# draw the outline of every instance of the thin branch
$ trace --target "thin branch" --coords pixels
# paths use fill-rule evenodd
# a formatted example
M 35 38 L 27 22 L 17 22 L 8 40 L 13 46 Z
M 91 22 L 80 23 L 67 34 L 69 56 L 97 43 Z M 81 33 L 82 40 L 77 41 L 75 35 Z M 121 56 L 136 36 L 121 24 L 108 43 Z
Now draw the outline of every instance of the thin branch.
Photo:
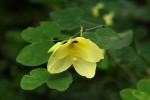
M 99 25 L 94 27 L 86 29 L 84 30 L 87 31 L 99 28 L 104 27 L 104 25 Z
M 111 59 L 118 64 L 118 67 L 130 77 L 132 82 L 135 83 L 137 79 L 135 75 L 130 71 L 126 65 L 120 63 L 116 57 L 112 55 L 109 54 L 110 59 Z

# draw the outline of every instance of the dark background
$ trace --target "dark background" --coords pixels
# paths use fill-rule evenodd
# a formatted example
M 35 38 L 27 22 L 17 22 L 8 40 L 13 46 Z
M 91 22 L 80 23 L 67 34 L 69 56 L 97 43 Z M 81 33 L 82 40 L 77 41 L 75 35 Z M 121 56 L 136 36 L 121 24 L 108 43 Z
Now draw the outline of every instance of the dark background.
M 124 88 L 133 87 L 134 89 L 136 81 L 142 78 L 149 78 L 150 74 L 150 60 L 150 39 L 149 41 L 150 34 L 150 0 L 101 0 L 103 1 L 95 0 L 48 0 L 1 0 L 0 3 L 0 100 L 60 100 L 58 99 L 67 100 L 92 100 L 121 100 L 118 92 Z M 130 48 L 124 48 L 121 50 L 116 50 L 115 55 L 120 59 L 120 63 L 126 65 L 131 75 L 128 74 L 128 72 L 110 56 L 108 56 L 108 60 L 106 64 L 108 64 L 107 68 L 100 68 L 97 73 L 94 79 L 89 80 L 79 77 L 74 76 L 74 80 L 72 84 L 69 89 L 64 92 L 57 92 L 59 91 L 49 89 L 46 85 L 44 85 L 32 91 L 25 91 L 20 88 L 20 81 L 23 75 L 27 74 L 34 68 L 24 66 L 16 62 L 16 57 L 19 52 L 27 43 L 21 39 L 21 31 L 25 29 L 30 26 L 35 26 L 39 24 L 39 22 L 44 21 L 51 20 L 49 13 L 54 10 L 61 9 L 74 6 L 84 9 L 85 13 L 87 14 L 91 13 L 91 9 L 99 2 L 106 3 L 107 7 L 102 9 L 100 17 L 107 13 L 111 11 L 111 10 L 115 12 L 115 16 L 113 19 L 114 23 L 111 27 L 118 31 L 132 29 L 134 33 L 133 42 L 130 46 Z M 136 45 L 140 45 L 137 48 Z M 134 57 L 137 60 L 133 60 Z

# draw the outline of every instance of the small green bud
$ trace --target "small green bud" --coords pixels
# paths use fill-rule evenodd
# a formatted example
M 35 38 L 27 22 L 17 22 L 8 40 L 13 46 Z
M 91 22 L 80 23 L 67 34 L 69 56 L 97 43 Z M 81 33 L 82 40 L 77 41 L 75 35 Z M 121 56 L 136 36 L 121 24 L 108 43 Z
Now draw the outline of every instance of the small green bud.
M 52 52 L 53 51 L 59 46 L 63 44 L 63 42 L 57 42 L 56 44 L 51 47 L 48 51 L 48 53 Z

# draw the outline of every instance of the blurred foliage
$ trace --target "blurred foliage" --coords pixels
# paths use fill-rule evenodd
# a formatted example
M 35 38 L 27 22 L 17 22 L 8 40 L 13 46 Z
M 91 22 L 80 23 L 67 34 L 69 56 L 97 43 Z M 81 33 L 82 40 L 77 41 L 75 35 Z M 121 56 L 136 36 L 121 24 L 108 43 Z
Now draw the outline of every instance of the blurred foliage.
M 138 90 L 136 89 L 125 89 L 120 92 L 121 96 L 124 100 L 149 100 L 150 98 L 150 90 L 149 83 L 150 85 L 150 80 L 146 79 L 141 79 L 143 80 L 138 81 L 137 86 Z
M 104 0 L 100 1 L 96 0 L 60 0 L 15 0 L 11 1 L 7 0 L 3 0 L 0 4 L 0 14 L 1 12 L 0 20 L 1 24 L 0 25 L 0 74 L 1 72 L 0 81 L 0 100 L 35 100 L 48 99 L 57 100 L 61 99 L 70 100 L 92 100 L 122 100 L 119 94 L 120 91 L 125 88 L 135 88 L 137 81 L 143 78 L 149 79 L 150 75 L 150 39 L 150 31 L 149 27 L 150 23 L 150 0 Z M 71 69 L 70 70 L 73 76 L 74 81 L 66 91 L 62 92 L 47 88 L 45 84 L 31 91 L 23 90 L 20 87 L 21 78 L 26 74 L 30 74 L 29 73 L 34 67 L 26 67 L 17 63 L 16 62 L 16 57 L 19 52 L 24 46 L 28 45 L 28 43 L 24 42 L 21 37 L 21 31 L 25 29 L 30 26 L 33 27 L 38 26 L 39 22 L 47 21 L 53 19 L 58 20 L 50 17 L 49 14 L 53 11 L 63 9 L 70 7 L 78 7 L 83 9 L 84 13 L 84 19 L 89 20 L 88 22 L 82 21 L 83 25 L 88 28 L 93 27 L 100 23 L 105 23 L 103 17 L 113 11 L 114 15 L 111 19 L 113 23 L 109 27 L 113 28 L 117 33 L 121 33 L 126 30 L 130 33 L 129 29 L 133 29 L 133 40 L 127 42 L 131 42 L 130 46 L 121 48 L 117 50 L 111 49 L 105 51 L 106 55 L 105 59 L 98 63 L 96 75 L 93 79 L 90 80 L 80 77 Z M 103 7 L 97 11 L 99 13 L 96 17 L 92 11 L 92 9 L 100 3 L 104 3 L 104 7 Z M 140 91 L 136 90 L 134 94 L 137 98 L 141 98 L 139 92 L 143 90 L 137 86 Z M 68 33 L 72 33 L 77 31 L 75 30 L 64 30 L 63 32 Z M 146 88 L 150 87 L 145 83 L 139 83 L 141 84 L 145 84 Z M 45 67 L 46 65 L 44 64 L 37 67 Z M 96 24 L 87 24 L 89 21 Z M 127 37 L 131 34 L 125 35 L 121 35 Z M 146 95 L 150 93 L 146 91 Z M 115 45 L 108 44 L 114 47 Z M 55 13 L 54 16 L 58 16 Z M 73 29 L 73 27 L 70 28 Z

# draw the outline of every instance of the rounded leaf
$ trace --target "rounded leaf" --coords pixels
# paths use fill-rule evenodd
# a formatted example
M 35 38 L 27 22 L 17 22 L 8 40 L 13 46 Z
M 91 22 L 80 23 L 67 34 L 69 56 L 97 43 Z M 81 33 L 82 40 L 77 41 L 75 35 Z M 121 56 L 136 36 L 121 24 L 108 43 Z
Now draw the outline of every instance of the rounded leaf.
M 120 48 L 126 47 L 130 45 L 132 41 L 133 33 L 130 29 L 129 31 L 126 31 L 118 34 L 119 36 L 119 38 L 114 39 L 109 42 L 109 47 L 112 49 L 122 49 Z
M 21 35 L 22 35 L 22 38 L 26 41 L 32 43 L 43 41 L 47 41 L 51 40 L 55 37 L 59 36 L 60 34 L 59 35 L 60 31 L 60 27 L 58 23 L 54 22 L 50 22 L 46 21 L 48 22 L 42 22 L 41 21 L 40 26 L 34 27 L 30 27 L 24 30 Z
M 25 46 L 27 47 L 23 48 L 17 57 L 16 61 L 17 59 L 17 63 L 18 62 L 24 65 L 29 66 L 37 66 L 43 64 L 48 61 L 49 56 L 51 56 L 46 52 L 50 49 L 49 48 L 54 44 L 48 41 L 46 41 L 44 42 L 35 43 Z
M 135 89 L 123 89 L 120 93 L 120 94 L 123 99 L 124 100 L 140 100 L 138 99 L 137 98 L 133 96 L 132 91 Z
M 38 68 L 33 70 L 30 72 L 30 75 L 24 75 L 21 81 L 21 85 L 20 83 L 22 89 L 27 90 L 32 90 L 40 86 L 47 81 L 48 77 L 49 77 L 49 73 L 48 73 L 47 69 L 42 68 Z
M 50 14 L 52 18 L 53 19 L 57 21 L 60 25 L 62 28 L 62 29 L 67 30 L 71 30 L 76 28 L 80 25 L 80 21 L 81 17 L 83 14 L 83 13 L 82 9 L 74 7 L 72 8 L 67 8 L 63 10 L 58 10 L 51 13 Z
M 138 89 L 147 93 L 150 94 L 150 80 L 148 79 L 144 79 L 140 80 L 137 84 L 137 87 Z
M 50 75 L 48 80 L 47 81 L 47 86 L 52 89 L 55 89 L 59 91 L 63 91 L 67 89 L 72 82 L 73 81 L 72 74 L 71 76 L 70 72 L 66 71 L 67 72 L 63 72 L 58 74 L 52 74 Z

